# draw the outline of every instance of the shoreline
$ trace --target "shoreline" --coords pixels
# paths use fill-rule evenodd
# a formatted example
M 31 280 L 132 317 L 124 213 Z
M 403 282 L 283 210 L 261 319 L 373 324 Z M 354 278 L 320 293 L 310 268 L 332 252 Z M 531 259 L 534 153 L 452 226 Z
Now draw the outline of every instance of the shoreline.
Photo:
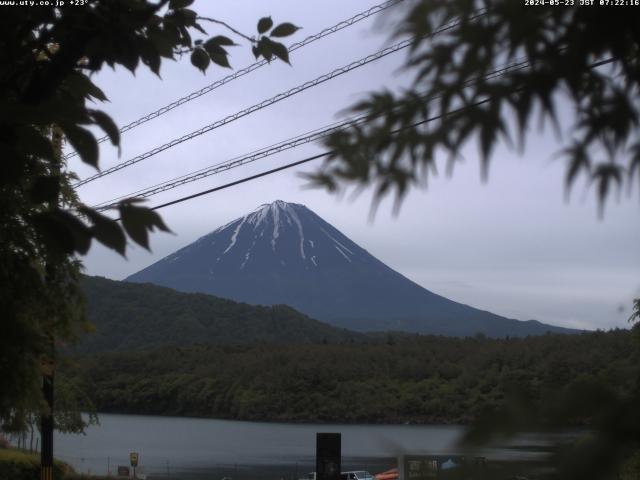
M 448 427 L 468 428 L 471 424 L 466 424 L 451 422 L 431 423 L 423 422 L 351 422 L 347 420 L 330 420 L 324 421 L 302 420 L 282 420 L 256 419 L 225 417 L 215 417 L 192 415 L 179 415 L 173 414 L 151 413 L 122 412 L 110 411 L 96 411 L 97 415 L 115 415 L 145 417 L 157 417 L 183 419 L 206 420 L 224 421 L 235 422 L 261 424 L 292 425 L 316 425 L 320 426 L 337 425 L 362 426 L 391 426 Z

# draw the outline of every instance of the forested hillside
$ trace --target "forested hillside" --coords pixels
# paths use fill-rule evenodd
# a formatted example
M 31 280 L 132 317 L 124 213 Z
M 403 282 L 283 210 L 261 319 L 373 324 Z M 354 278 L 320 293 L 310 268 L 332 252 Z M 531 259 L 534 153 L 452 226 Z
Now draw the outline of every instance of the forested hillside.
M 490 339 L 484 337 L 456 338 L 429 336 L 384 335 L 365 343 L 289 345 L 168 347 L 147 352 L 110 353 L 76 358 L 75 366 L 63 373 L 79 378 L 100 411 L 128 413 L 196 416 L 250 420 L 374 422 L 467 423 L 483 410 L 501 408 L 509 391 L 517 390 L 533 402 L 542 399 L 550 401 L 575 385 L 599 383 L 623 395 L 639 372 L 640 357 L 630 331 L 617 330 L 576 335 L 548 335 L 528 338 Z M 583 423 L 586 419 L 579 411 L 574 418 L 567 418 L 567 423 Z
M 266 307 L 250 305 L 203 294 L 188 294 L 149 284 L 137 284 L 114 281 L 98 277 L 83 277 L 82 287 L 87 299 L 87 309 L 89 318 L 96 330 L 83 338 L 80 344 L 73 348 L 79 352 L 94 352 L 148 348 L 170 345 L 190 345 L 198 343 L 219 344 L 257 343 L 332 342 L 357 340 L 363 335 L 330 326 L 312 319 L 287 306 L 282 305 Z

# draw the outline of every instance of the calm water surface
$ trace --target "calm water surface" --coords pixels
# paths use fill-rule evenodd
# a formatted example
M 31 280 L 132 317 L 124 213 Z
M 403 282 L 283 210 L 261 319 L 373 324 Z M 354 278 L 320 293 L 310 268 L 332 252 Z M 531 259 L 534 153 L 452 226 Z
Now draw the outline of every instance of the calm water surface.
M 343 464 L 353 469 L 367 467 L 378 472 L 394 462 L 393 458 L 402 453 L 446 454 L 454 451 L 455 444 L 463 432 L 463 427 L 455 426 L 303 424 L 262 423 L 170 417 L 100 414 L 100 425 L 88 428 L 85 436 L 57 434 L 54 445 L 56 457 L 65 460 L 81 472 L 102 473 L 115 472 L 118 465 L 128 465 L 128 452 L 138 452 L 144 472 L 173 476 L 182 471 L 219 471 L 222 467 L 237 473 L 238 469 L 251 468 L 260 465 L 267 469 L 282 465 L 294 466 L 299 475 L 313 469 L 316 432 L 341 432 L 342 438 Z M 524 456 L 524 452 L 509 450 L 496 450 L 489 453 L 505 458 L 512 455 Z

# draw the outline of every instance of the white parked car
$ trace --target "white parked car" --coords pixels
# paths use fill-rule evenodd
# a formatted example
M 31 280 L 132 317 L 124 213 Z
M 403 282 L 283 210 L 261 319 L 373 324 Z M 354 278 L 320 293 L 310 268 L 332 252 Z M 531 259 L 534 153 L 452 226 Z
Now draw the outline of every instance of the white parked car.
M 374 476 L 370 473 L 366 471 L 351 471 L 347 472 L 341 472 L 340 476 L 340 480 L 375 480 Z M 301 476 L 298 480 L 316 480 L 316 472 L 310 472 Z
M 341 472 L 340 477 L 341 480 L 374 480 L 374 476 L 367 471 L 350 471 L 348 472 Z

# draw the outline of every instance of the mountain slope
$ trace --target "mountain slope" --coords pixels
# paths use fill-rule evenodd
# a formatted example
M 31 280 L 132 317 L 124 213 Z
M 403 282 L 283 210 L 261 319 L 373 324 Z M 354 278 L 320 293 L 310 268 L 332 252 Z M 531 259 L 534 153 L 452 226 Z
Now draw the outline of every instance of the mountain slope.
M 315 318 L 346 328 L 365 331 L 392 330 L 450 335 L 472 335 L 479 332 L 492 336 L 540 334 L 549 331 L 560 332 L 569 330 L 542 324 L 536 321 L 522 322 L 506 318 L 446 299 L 425 289 L 385 265 L 307 208 L 301 205 L 275 201 L 229 223 L 126 279 L 131 282 L 149 282 L 187 292 L 202 292 L 253 304 L 287 304 Z
M 361 335 L 315 321 L 285 305 L 269 307 L 248 305 L 203 294 L 188 294 L 149 284 L 139 285 L 114 281 L 98 277 L 83 277 L 82 286 L 86 296 L 88 316 L 96 328 L 95 332 L 85 336 L 80 344 L 73 349 L 80 352 L 92 352 L 139 349 L 168 345 L 269 343 L 320 343 L 326 340 L 333 343 L 357 340 Z

